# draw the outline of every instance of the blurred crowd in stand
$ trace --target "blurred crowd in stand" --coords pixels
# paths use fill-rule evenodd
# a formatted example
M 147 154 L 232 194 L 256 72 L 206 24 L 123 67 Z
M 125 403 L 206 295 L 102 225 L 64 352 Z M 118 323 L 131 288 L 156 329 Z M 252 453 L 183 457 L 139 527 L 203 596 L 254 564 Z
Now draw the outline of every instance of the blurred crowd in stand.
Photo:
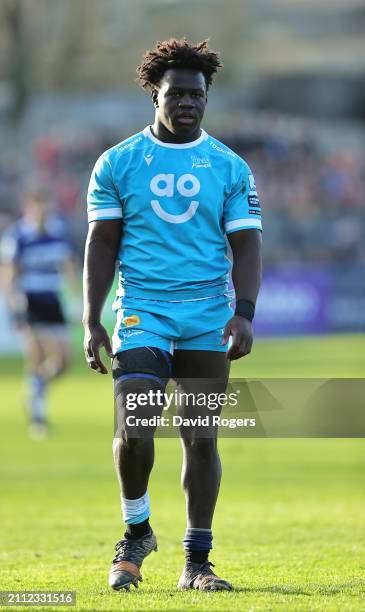
M 365 160 L 357 151 L 340 147 L 329 150 L 322 146 L 314 131 L 306 130 L 299 125 L 296 130 L 272 129 L 268 126 L 252 128 L 243 124 L 233 133 L 213 133 L 245 159 L 254 172 L 263 210 L 265 235 L 264 246 L 265 265 L 284 266 L 303 264 L 365 264 Z M 86 229 L 85 196 L 91 170 L 100 153 L 128 135 L 95 134 L 65 139 L 45 135 L 32 143 L 29 166 L 25 170 L 13 162 L 0 164 L 0 233 L 19 214 L 23 189 L 26 184 L 25 178 L 30 175 L 52 190 L 55 206 L 68 222 L 76 247 L 81 255 Z

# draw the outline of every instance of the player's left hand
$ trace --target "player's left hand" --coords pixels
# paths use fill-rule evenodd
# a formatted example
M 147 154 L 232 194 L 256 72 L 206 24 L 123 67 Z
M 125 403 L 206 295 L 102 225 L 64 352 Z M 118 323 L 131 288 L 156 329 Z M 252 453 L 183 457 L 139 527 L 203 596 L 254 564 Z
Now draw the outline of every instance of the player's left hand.
M 224 330 L 222 345 L 226 345 L 231 335 L 233 338 L 232 343 L 227 353 L 227 359 L 232 360 L 238 359 L 250 353 L 253 342 L 253 338 L 252 325 L 250 321 L 241 316 L 233 316 L 227 323 Z

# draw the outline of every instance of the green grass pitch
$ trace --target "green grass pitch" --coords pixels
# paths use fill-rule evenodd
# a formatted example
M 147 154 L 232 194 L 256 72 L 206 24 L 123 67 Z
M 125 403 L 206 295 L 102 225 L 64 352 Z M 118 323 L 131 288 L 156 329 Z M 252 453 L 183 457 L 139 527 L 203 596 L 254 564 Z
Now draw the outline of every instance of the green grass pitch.
M 76 590 L 78 610 L 153 610 L 326 611 L 365 610 L 365 514 L 364 441 L 357 439 L 222 439 L 220 445 L 223 467 L 223 480 L 214 523 L 214 548 L 211 557 L 219 574 L 232 581 L 237 589 L 231 593 L 178 593 L 175 588 L 183 564 L 182 539 L 185 525 L 184 502 L 179 482 L 181 454 L 178 440 L 158 439 L 156 446 L 156 462 L 150 486 L 152 505 L 152 523 L 159 540 L 159 552 L 148 557 L 143 567 L 144 580 L 137 591 L 114 593 L 107 587 L 107 574 L 115 543 L 122 535 L 117 482 L 113 470 L 111 448 L 113 417 L 110 378 L 94 375 L 77 356 L 75 366 L 63 380 L 55 384 L 51 392 L 52 436 L 38 443 L 27 438 L 21 405 L 22 383 L 20 361 L 1 361 L 1 439 L 0 460 L 1 482 L 0 522 L 1 590 Z M 252 354 L 234 365 L 235 376 L 277 377 L 362 377 L 365 371 L 364 336 L 339 337 L 257 341 Z

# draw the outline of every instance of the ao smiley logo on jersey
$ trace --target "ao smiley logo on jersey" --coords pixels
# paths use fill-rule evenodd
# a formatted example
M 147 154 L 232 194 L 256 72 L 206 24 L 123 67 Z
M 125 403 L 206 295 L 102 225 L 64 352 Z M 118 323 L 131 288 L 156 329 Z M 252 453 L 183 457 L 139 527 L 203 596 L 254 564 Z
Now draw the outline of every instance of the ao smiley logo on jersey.
M 160 197 L 164 197 L 173 198 L 176 190 L 180 195 L 186 198 L 192 198 L 198 194 L 201 186 L 199 180 L 193 174 L 185 174 L 176 179 L 175 184 L 175 174 L 158 174 L 151 179 L 150 188 L 153 194 Z M 188 207 L 183 213 L 177 214 L 168 213 L 161 205 L 158 199 L 152 199 L 150 205 L 157 216 L 166 222 L 175 224 L 182 223 L 189 221 L 195 214 L 199 205 L 199 201 L 195 200 L 191 200 Z

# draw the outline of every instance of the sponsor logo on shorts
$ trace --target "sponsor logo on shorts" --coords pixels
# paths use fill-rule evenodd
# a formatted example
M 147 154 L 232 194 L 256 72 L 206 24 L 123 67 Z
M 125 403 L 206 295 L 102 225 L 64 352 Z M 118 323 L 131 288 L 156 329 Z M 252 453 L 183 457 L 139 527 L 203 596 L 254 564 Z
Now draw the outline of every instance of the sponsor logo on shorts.
M 261 214 L 260 209 L 256 209 L 258 208 L 254 209 L 249 209 L 249 214 L 254 215 L 261 216 Z
M 140 319 L 138 315 L 132 315 L 128 316 L 123 319 L 123 324 L 127 327 L 129 327 L 137 325 L 140 323 Z
M 130 340 L 129 339 L 133 336 L 140 335 L 146 333 L 142 330 L 139 330 L 127 328 L 129 329 L 125 330 L 124 331 L 124 341 Z

